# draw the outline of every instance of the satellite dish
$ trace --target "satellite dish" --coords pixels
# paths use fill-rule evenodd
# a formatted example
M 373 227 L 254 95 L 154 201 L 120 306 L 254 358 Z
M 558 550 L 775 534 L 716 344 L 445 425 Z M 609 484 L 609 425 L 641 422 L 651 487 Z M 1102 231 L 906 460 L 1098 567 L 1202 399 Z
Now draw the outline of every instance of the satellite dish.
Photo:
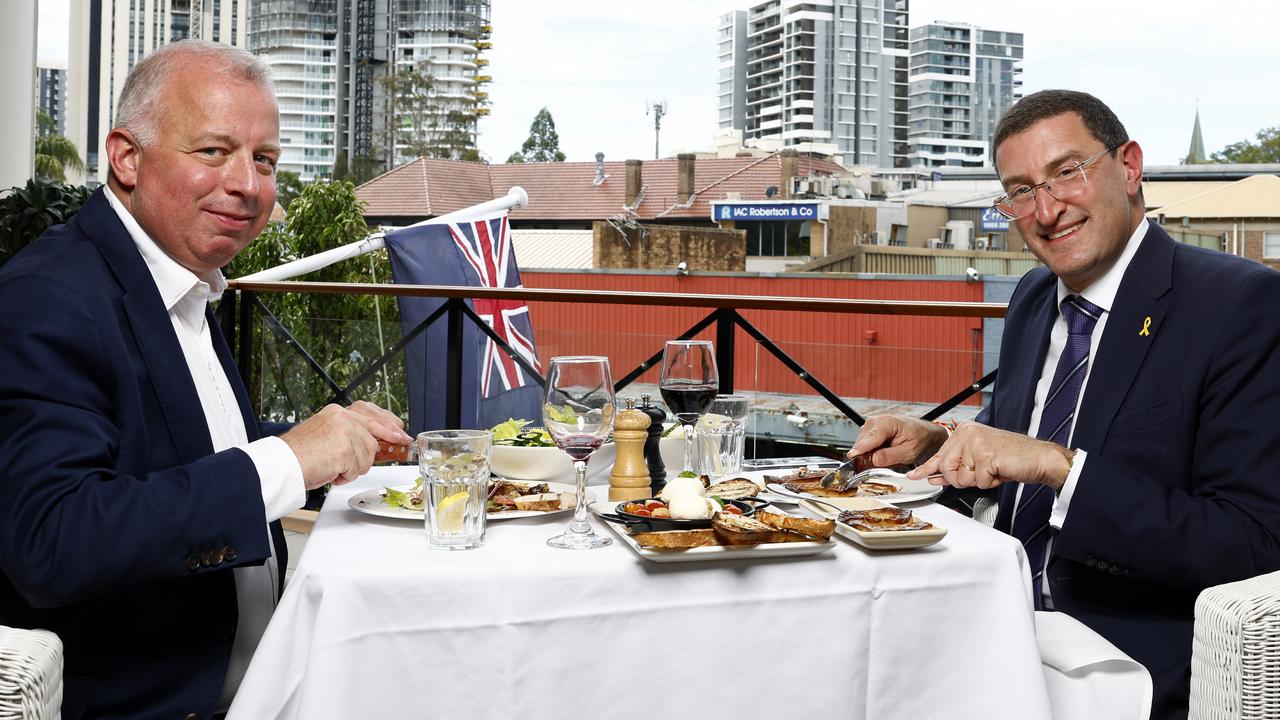
M 768 186 L 765 190 L 765 198 L 771 198 L 775 197 L 778 193 L 778 186 Z

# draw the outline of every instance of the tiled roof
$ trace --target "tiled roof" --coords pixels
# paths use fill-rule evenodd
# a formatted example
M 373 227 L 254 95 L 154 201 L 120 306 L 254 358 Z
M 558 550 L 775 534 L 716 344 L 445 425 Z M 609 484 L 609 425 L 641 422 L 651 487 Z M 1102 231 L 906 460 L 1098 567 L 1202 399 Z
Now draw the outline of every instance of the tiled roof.
M 504 195 L 512 186 L 522 186 L 529 195 L 529 206 L 511 212 L 512 220 L 603 220 L 623 212 L 626 192 L 626 162 L 604 162 L 605 180 L 597 186 L 595 162 L 480 164 L 420 158 L 358 187 L 357 194 L 367 205 L 365 215 L 375 217 L 434 217 Z M 732 199 L 747 201 L 769 199 L 765 194 L 769 187 L 781 189 L 781 156 L 777 154 L 761 157 L 696 159 L 694 171 L 695 200 L 689 205 L 681 204 L 677 196 L 678 159 L 670 158 L 643 162 L 641 173 L 645 196 L 635 213 L 638 220 L 685 218 L 710 219 L 710 201 Z M 803 156 L 797 157 L 797 176 L 842 174 L 846 170 L 830 161 Z
M 494 198 L 487 166 L 483 164 L 426 158 L 419 158 L 365 183 L 357 188 L 357 196 L 366 203 L 365 215 L 376 217 L 433 217 Z

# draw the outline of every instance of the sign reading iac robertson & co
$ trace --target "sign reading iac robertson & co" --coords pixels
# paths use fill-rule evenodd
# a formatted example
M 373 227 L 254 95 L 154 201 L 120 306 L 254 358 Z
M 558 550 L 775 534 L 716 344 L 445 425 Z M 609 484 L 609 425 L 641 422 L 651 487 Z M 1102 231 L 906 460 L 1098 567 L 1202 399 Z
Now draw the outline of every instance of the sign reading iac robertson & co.
M 818 203 L 799 203 L 779 202 L 777 203 L 712 203 L 712 219 L 716 221 L 771 221 L 814 220 L 818 219 Z

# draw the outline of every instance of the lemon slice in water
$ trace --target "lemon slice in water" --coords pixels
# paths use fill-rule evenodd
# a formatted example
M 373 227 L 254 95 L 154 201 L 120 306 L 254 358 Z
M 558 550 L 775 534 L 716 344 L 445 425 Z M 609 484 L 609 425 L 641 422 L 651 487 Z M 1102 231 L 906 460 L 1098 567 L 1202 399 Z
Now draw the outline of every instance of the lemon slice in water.
M 438 504 L 436 513 L 437 531 L 447 533 L 460 532 L 463 528 L 465 510 L 468 497 L 468 493 L 464 491 L 455 493 L 444 498 Z

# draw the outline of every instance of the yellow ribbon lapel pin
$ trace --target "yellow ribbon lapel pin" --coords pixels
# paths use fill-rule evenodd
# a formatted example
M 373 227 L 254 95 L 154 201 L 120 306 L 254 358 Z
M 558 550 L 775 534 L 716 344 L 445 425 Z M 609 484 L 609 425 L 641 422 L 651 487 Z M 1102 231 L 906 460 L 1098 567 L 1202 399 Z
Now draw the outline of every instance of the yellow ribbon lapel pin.
M 1150 336 L 1150 328 L 1152 321 L 1151 316 L 1145 316 L 1142 327 L 1138 334 L 1140 336 Z

